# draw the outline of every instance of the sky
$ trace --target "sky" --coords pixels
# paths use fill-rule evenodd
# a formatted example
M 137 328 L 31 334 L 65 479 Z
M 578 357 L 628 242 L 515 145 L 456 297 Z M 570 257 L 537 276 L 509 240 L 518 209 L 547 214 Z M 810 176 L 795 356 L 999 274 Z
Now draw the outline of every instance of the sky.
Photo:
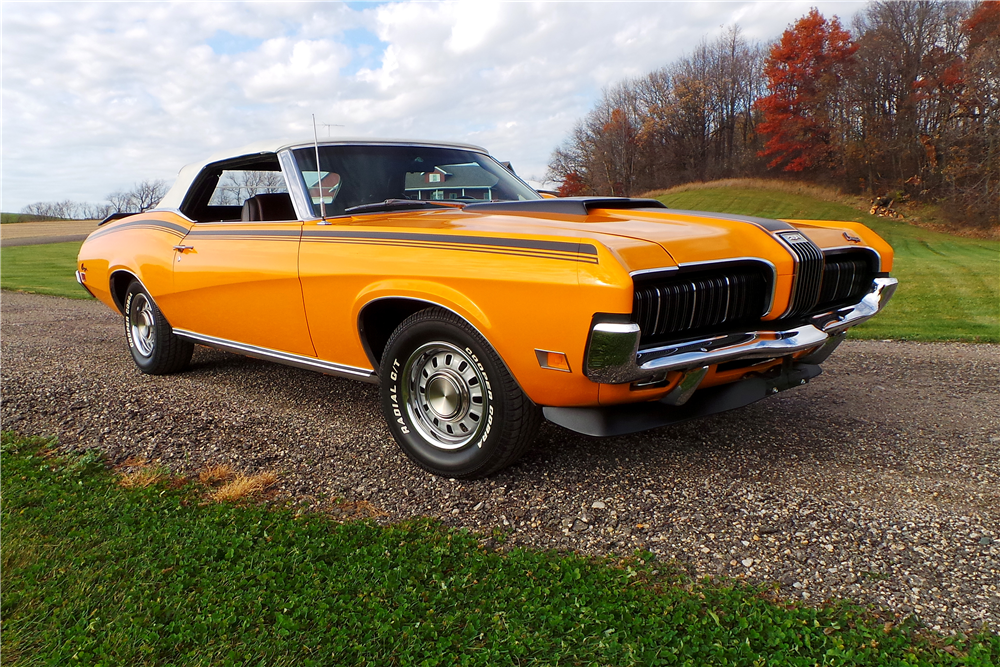
M 825 0 L 736 2 L 488 2 L 182 2 L 4 2 L 0 4 L 0 207 L 10 213 L 38 201 L 103 202 L 109 194 L 150 178 L 172 183 L 182 165 L 263 139 L 311 137 L 314 113 L 320 137 L 374 137 L 460 141 L 484 146 L 498 159 L 511 161 L 518 174 L 538 184 L 543 180 L 551 153 L 600 97 L 602 88 L 665 66 L 736 24 L 750 40 L 770 41 L 815 5 L 826 16 L 838 15 L 846 25 L 862 2 Z

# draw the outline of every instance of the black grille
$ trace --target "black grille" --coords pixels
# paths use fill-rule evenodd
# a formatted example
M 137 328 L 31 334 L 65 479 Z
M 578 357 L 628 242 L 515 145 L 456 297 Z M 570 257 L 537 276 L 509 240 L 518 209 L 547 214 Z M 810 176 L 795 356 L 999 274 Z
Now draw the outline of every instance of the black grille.
M 829 255 L 825 259 L 818 309 L 832 307 L 845 303 L 856 303 L 867 293 L 871 286 L 874 275 L 871 253 L 861 251 Z
M 797 232 L 781 234 L 782 239 L 786 242 L 796 257 L 797 261 L 796 274 L 790 306 L 786 316 L 795 316 L 812 310 L 820 300 L 820 290 L 824 272 L 824 259 L 823 254 L 815 244 L 802 234 Z
M 641 343 L 680 338 L 711 328 L 719 331 L 742 325 L 757 323 L 765 312 L 770 291 L 770 279 L 766 269 L 753 266 L 724 267 L 711 271 L 680 273 L 637 280 L 634 295 L 632 319 L 641 328 Z

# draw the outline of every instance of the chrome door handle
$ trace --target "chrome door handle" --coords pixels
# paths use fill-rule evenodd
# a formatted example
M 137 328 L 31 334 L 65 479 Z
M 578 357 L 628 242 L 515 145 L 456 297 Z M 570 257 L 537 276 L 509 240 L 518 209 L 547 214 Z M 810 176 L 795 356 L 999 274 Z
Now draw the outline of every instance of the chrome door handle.
M 193 250 L 195 246 L 185 245 L 174 245 L 173 249 L 180 252 L 183 252 L 187 250 Z

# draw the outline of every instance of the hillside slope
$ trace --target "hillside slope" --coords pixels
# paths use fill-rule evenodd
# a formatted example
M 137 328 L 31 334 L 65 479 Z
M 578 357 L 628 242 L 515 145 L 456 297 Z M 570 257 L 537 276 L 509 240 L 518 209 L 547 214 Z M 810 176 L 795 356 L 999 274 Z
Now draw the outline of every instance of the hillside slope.
M 695 189 L 660 194 L 655 197 L 671 208 L 712 211 L 779 219 L 846 220 L 860 222 L 872 228 L 892 245 L 897 255 L 893 275 L 899 279 L 900 286 L 893 300 L 880 316 L 852 330 L 852 336 L 860 338 L 1000 342 L 1000 241 L 959 237 L 869 215 L 843 203 L 824 200 L 810 193 L 735 187 L 700 187 Z

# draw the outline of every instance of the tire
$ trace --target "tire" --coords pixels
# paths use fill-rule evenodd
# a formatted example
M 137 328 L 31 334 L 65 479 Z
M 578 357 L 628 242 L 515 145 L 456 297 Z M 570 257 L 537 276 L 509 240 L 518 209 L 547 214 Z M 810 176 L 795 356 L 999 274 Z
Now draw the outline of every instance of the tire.
M 134 280 L 127 289 L 123 305 L 125 334 L 132 357 L 139 370 L 146 374 L 159 375 L 174 373 L 183 369 L 192 357 L 194 344 L 175 335 L 171 327 L 162 314 L 149 294 L 139 281 Z
M 526 450 L 534 438 L 541 420 L 541 411 L 521 390 L 489 343 L 469 324 L 454 314 L 436 307 L 415 313 L 405 320 L 390 337 L 383 355 L 380 371 L 382 409 L 393 436 L 406 455 L 420 467 L 434 474 L 453 478 L 474 479 L 488 476 L 514 463 Z

